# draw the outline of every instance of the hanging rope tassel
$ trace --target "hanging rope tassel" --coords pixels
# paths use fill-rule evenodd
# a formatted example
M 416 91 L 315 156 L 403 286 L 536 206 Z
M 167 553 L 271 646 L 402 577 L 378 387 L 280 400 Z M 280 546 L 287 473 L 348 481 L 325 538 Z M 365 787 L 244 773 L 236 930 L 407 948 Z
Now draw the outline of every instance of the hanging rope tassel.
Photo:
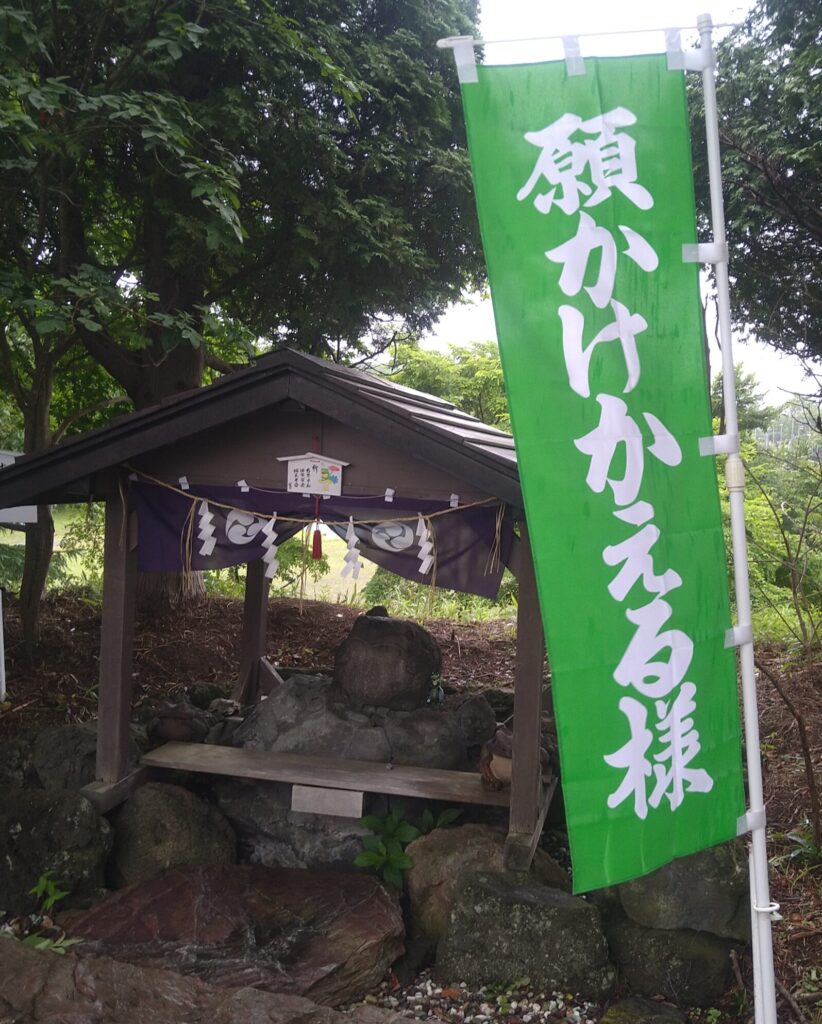
M 321 560 L 323 556 L 322 547 L 322 537 L 319 525 L 319 498 L 315 498 L 315 513 L 316 521 L 312 539 L 312 559 L 316 561 Z

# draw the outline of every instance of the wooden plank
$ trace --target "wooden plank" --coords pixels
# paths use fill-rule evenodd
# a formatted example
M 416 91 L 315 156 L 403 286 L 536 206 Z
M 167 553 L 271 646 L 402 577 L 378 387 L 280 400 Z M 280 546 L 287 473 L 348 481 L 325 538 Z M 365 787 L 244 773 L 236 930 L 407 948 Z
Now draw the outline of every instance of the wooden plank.
M 292 788 L 291 811 L 320 814 L 332 816 L 359 819 L 363 813 L 363 791 L 353 791 L 295 784 Z
M 258 664 L 258 673 L 257 682 L 259 693 L 267 697 L 275 689 L 284 683 L 284 679 L 274 666 L 265 657 L 261 657 Z
M 133 792 L 147 781 L 149 777 L 149 769 L 142 765 L 128 775 L 114 783 L 105 783 L 98 780 L 81 788 L 80 793 L 86 797 L 100 814 L 106 813 L 130 797 Z
M 540 744 L 543 663 L 544 659 L 544 642 L 536 580 L 526 525 L 523 521 L 520 525 L 520 558 L 518 582 L 517 635 L 517 657 L 515 676 L 512 771 L 509 832 L 533 834 L 540 812 L 541 789 Z
M 483 788 L 479 774 L 438 769 L 351 760 L 190 743 L 169 743 L 144 755 L 141 763 L 147 766 L 310 785 L 335 789 L 354 790 L 494 806 L 507 806 L 509 801 L 508 789 L 493 793 Z
M 260 658 L 265 654 L 267 623 L 268 599 L 270 580 L 265 577 L 265 565 L 261 558 L 247 563 L 240 658 L 240 665 L 238 678 L 232 697 L 242 706 L 256 701 L 259 664 Z
M 103 597 L 99 673 L 96 773 L 97 780 L 109 784 L 118 782 L 126 776 L 129 748 L 129 729 L 132 689 L 132 657 L 136 584 L 136 548 L 130 536 L 127 491 L 127 482 L 123 478 L 122 485 L 106 502 L 105 524 Z
M 534 830 L 530 833 L 520 833 L 510 832 L 506 838 L 503 854 L 503 864 L 506 869 L 517 871 L 528 871 L 537 848 L 547 814 L 557 787 L 558 779 L 553 777 L 545 788 L 543 793 L 541 809 Z

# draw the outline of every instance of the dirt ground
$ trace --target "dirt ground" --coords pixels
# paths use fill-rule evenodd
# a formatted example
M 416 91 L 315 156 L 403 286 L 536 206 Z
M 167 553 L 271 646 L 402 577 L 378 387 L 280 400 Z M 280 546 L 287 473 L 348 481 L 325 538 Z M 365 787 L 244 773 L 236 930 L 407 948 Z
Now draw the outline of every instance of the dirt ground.
M 773 898 L 781 904 L 783 920 L 774 928 L 778 982 L 794 997 L 794 1008 L 783 995 L 782 1019 L 822 1023 L 822 863 L 801 839 L 808 836 L 811 806 L 796 714 L 803 719 L 818 787 L 822 789 L 822 663 L 792 663 L 783 649 L 767 648 L 757 651 L 758 661 L 782 686 L 796 713 L 791 712 L 771 681 L 762 673 L 759 684 L 761 745 L 771 843 Z M 50 595 L 44 604 L 41 642 L 30 652 L 21 644 L 18 618 L 13 603 L 6 610 L 7 703 L 0 706 L 0 733 L 31 733 L 54 721 L 85 721 L 95 716 L 100 609 L 79 597 Z M 171 697 L 199 683 L 230 689 L 236 674 L 242 615 L 241 602 L 213 597 L 197 605 L 172 611 L 162 618 L 140 617 L 135 634 L 134 705 Z M 444 685 L 459 690 L 512 690 L 516 638 L 509 622 L 462 623 L 433 619 L 425 624 L 442 647 Z M 360 612 L 346 605 L 281 599 L 270 602 L 267 657 L 281 666 L 331 670 L 336 650 Z M 703 1016 L 703 1020 L 740 1021 L 749 1019 L 749 1009 L 739 981 L 750 991 L 750 967 L 743 960 L 739 965 L 738 983 L 718 1017 Z

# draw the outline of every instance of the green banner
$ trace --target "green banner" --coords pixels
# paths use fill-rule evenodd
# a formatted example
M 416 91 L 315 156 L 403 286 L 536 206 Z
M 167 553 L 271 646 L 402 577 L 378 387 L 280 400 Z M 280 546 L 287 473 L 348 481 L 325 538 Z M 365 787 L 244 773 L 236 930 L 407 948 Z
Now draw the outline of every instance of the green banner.
M 568 76 L 565 63 L 478 68 L 478 81 L 462 88 L 477 201 L 551 666 L 575 889 L 580 892 L 633 878 L 681 856 L 733 837 L 744 809 L 735 654 L 723 644 L 731 623 L 715 459 L 700 455 L 698 439 L 712 433 L 696 263 L 683 262 L 683 244 L 697 241 L 684 74 L 667 70 L 665 56 L 585 60 L 585 75 Z

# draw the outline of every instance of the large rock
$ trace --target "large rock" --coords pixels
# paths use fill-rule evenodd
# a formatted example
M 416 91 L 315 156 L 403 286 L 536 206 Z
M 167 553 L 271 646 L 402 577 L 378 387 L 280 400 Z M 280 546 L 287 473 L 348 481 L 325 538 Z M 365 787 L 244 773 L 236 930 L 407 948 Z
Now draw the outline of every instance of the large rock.
M 21 787 L 29 785 L 38 785 L 39 781 L 34 771 L 31 755 L 31 744 L 27 739 L 17 736 L 13 737 L 3 736 L 0 740 L 0 792 L 4 791 L 9 787 Z
M 626 918 L 608 925 L 608 939 L 612 955 L 622 974 L 634 993 L 651 997 L 661 995 L 682 1006 L 708 1006 L 724 993 L 730 977 L 730 951 L 735 947 L 733 942 L 708 933 L 689 930 L 669 930 L 645 928 Z
M 468 695 L 462 694 L 452 694 L 447 696 L 443 702 L 443 709 L 455 714 L 467 746 L 473 746 L 480 745 L 493 737 L 497 726 L 497 717 L 492 707 L 483 695 L 479 694 Z
M 608 951 L 598 912 L 593 906 L 564 892 L 500 873 L 465 871 L 461 876 L 454 896 L 447 930 L 438 946 L 435 975 L 445 983 L 466 982 L 470 987 L 507 982 L 518 976 L 528 976 L 535 989 L 571 991 L 586 999 L 598 1001 L 610 994 L 615 982 L 615 970 L 608 960 Z
M 291 786 L 287 784 L 236 779 L 221 779 L 215 784 L 214 791 L 220 808 L 237 832 L 243 860 L 266 865 L 310 869 L 349 866 L 362 849 L 362 838 L 367 832 L 353 819 L 325 815 L 317 815 L 291 811 Z
M 391 749 L 382 723 L 331 700 L 331 680 L 325 676 L 294 675 L 273 690 L 267 699 L 259 704 L 234 735 L 234 745 L 252 749 L 353 758 L 367 761 L 386 762 L 391 760 Z
M 150 783 L 140 788 L 119 808 L 114 817 L 115 836 L 112 863 L 113 874 L 117 885 L 127 885 L 146 880 L 172 867 L 188 864 L 205 865 L 234 863 L 236 859 L 236 838 L 232 828 L 218 809 L 182 787 L 159 783 Z
M 355 708 L 366 705 L 387 707 L 397 710 L 410 710 L 424 704 L 429 691 L 432 675 L 441 669 L 441 654 L 438 644 L 426 630 L 411 621 L 373 616 L 362 616 L 356 620 L 349 635 L 337 650 L 334 670 L 335 688 L 346 702 Z
M 421 708 L 406 712 L 399 712 L 384 719 L 384 727 L 391 753 L 391 759 L 395 764 L 433 767 L 456 770 L 466 770 L 468 766 L 465 738 L 457 717 L 440 708 Z
M 41 875 L 51 871 L 54 882 L 69 893 L 60 906 L 84 905 L 99 895 L 104 883 L 104 867 L 112 845 L 112 830 L 107 821 L 99 815 L 85 798 L 74 792 L 53 790 L 48 791 L 10 788 L 3 792 L 0 814 L 0 909 L 15 913 L 26 913 L 36 909 L 36 899 L 28 893 Z
M 746 942 L 750 940 L 750 906 L 747 856 L 744 843 L 735 840 L 674 861 L 646 876 L 621 884 L 618 888 L 620 901 L 625 912 L 635 922 L 648 928 L 669 929 L 689 929 L 709 932 L 719 936 Z
M 406 850 L 413 864 L 406 876 L 410 905 L 411 929 L 413 933 L 438 942 L 446 930 L 453 898 L 461 874 L 467 870 L 503 871 L 505 832 L 482 824 L 467 824 L 458 827 L 436 829 L 412 842 Z M 533 878 L 545 886 L 570 891 L 570 877 L 547 853 L 538 849 L 531 867 Z
M 161 877 L 115 893 L 72 924 L 72 935 L 85 940 L 80 950 L 164 966 L 228 987 L 246 986 L 304 996 L 331 1006 L 361 998 L 380 980 L 391 963 L 402 953 L 403 923 L 397 900 L 373 876 L 320 873 L 245 865 L 225 868 L 175 869 Z
M 259 704 L 234 734 L 233 745 L 251 749 L 401 765 L 462 770 L 469 768 L 467 750 L 474 738 L 483 731 L 482 719 L 492 714 L 480 699 L 448 706 L 424 707 L 405 712 L 374 706 L 365 714 L 339 701 L 327 676 L 294 675 L 273 689 L 268 698 Z M 214 786 L 219 806 L 237 831 L 246 855 L 252 862 L 293 867 L 317 867 L 349 864 L 361 849 L 362 829 L 351 819 L 290 812 L 290 786 L 223 779 Z
M 32 754 L 33 765 L 41 784 L 47 788 L 77 790 L 94 781 L 96 776 L 97 725 L 93 722 L 53 725 L 40 732 L 34 742 Z M 140 750 L 130 734 L 127 771 L 137 766 Z
M 93 957 L 57 956 L 50 952 L 33 950 L 19 943 L 6 941 L 0 959 L 0 1019 L 36 1024 L 103 1024 L 115 1021 L 119 1024 L 232 1024 L 242 1020 L 243 1024 L 401 1024 L 403 1018 L 371 1006 L 358 1007 L 355 1012 L 343 1014 L 298 996 L 275 994 L 248 988 L 224 989 L 169 971 Z

